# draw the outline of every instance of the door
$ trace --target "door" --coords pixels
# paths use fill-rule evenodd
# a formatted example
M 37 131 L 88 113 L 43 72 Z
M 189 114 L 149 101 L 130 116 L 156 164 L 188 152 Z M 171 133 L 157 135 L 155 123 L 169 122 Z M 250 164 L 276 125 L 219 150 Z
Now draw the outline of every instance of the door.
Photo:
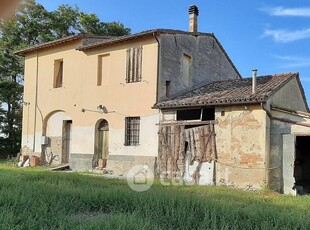
M 294 172 L 295 152 L 295 136 L 292 134 L 285 134 L 287 135 L 283 135 L 283 162 L 282 166 L 283 166 L 282 170 L 283 174 L 283 188 L 284 194 L 295 194 L 295 191 L 293 190 L 294 182 L 295 184 Z
M 68 120 L 63 122 L 63 141 L 62 158 L 61 163 L 69 163 L 69 158 L 71 150 L 71 143 L 72 125 L 72 121 L 70 120 Z
M 105 167 L 105 165 L 109 155 L 109 126 L 107 121 L 106 120 L 102 120 L 99 124 L 97 130 L 97 142 L 96 155 L 98 160 L 102 158 L 103 162 L 104 165 L 98 165 L 101 167 Z

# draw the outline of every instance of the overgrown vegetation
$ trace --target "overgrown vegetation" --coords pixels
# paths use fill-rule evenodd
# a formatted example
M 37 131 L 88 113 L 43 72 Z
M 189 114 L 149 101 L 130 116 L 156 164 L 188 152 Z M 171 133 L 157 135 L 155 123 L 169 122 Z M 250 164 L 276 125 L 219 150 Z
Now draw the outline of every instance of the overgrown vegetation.
M 306 196 L 300 197 L 285 196 L 267 192 L 253 193 L 219 187 L 204 187 L 192 186 L 164 187 L 159 184 L 153 186 L 149 191 L 141 193 L 134 192 L 127 186 L 126 181 L 105 179 L 101 176 L 97 177 L 88 176 L 71 173 L 45 172 L 32 169 L 16 169 L 3 166 L 0 169 L 0 229 L 239 229 L 310 229 L 309 209 L 310 205 L 310 198 Z

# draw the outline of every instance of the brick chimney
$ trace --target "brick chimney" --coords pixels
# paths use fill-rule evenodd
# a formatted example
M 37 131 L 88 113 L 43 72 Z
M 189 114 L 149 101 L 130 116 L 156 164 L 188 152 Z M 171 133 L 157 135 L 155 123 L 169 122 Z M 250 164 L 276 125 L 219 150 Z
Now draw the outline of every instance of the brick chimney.
M 189 32 L 198 32 L 198 19 L 199 11 L 197 6 L 195 5 L 191 5 L 189 8 Z

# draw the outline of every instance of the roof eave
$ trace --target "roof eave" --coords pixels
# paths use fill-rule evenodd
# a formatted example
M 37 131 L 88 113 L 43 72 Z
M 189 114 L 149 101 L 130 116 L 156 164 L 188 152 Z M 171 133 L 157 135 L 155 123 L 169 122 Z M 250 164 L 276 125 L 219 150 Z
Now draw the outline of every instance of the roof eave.
M 192 104 L 184 105 L 166 106 L 156 106 L 158 105 L 153 106 L 154 109 L 158 109 L 162 110 L 167 109 L 178 109 L 194 107 L 199 107 L 216 106 L 222 106 L 239 105 L 243 105 L 266 103 L 269 98 L 269 97 L 263 100 L 248 101 L 232 102 L 217 103 L 213 103 L 203 104 L 205 103 L 199 104 Z
M 79 34 L 77 35 L 73 35 L 66 37 L 43 43 L 30 47 L 14 52 L 15 55 L 24 56 L 26 56 L 26 54 L 34 52 L 40 50 L 57 46 L 63 44 L 68 43 L 79 40 L 79 39 L 92 38 L 103 38 L 107 36 L 100 36 L 88 34 Z

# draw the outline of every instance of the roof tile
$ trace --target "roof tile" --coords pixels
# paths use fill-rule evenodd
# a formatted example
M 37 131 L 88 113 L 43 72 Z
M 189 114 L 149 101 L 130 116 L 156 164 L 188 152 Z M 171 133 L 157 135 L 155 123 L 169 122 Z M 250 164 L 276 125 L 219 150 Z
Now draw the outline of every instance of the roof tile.
M 213 82 L 182 95 L 170 100 L 160 102 L 155 105 L 155 108 L 163 109 L 168 108 L 189 107 L 196 106 L 219 105 L 237 104 L 248 103 L 255 103 L 266 102 L 268 98 L 281 88 L 284 84 L 293 78 L 298 76 L 298 73 L 286 73 L 284 74 L 280 74 L 257 77 L 257 85 L 256 94 L 252 94 L 252 78 L 248 78 L 229 80 L 219 81 Z

